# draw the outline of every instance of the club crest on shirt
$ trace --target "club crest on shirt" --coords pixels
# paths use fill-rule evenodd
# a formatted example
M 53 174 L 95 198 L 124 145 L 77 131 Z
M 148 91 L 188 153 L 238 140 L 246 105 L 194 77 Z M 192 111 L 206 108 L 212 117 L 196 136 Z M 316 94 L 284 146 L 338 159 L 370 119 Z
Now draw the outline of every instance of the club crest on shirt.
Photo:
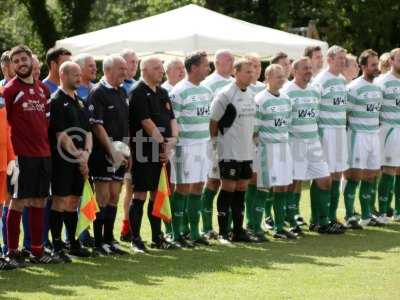
M 80 108 L 84 108 L 84 105 L 82 101 L 80 100 L 78 100 L 78 104 Z
M 29 91 L 30 94 L 33 95 L 35 94 L 34 89 L 32 88 L 30 88 Z

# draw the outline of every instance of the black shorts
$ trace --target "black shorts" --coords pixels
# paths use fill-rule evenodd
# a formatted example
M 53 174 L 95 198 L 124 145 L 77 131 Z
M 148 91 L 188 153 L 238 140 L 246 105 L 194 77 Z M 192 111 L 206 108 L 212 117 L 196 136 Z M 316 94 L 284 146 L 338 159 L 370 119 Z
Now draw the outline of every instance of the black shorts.
M 84 179 L 79 169 L 79 165 L 67 162 L 64 160 L 54 155 L 53 154 L 52 161 L 52 180 L 51 178 L 52 195 L 64 197 L 69 196 L 81 196 L 83 191 Z
M 253 171 L 252 168 L 252 161 L 246 161 L 224 160 L 220 160 L 219 163 L 220 175 L 221 179 L 234 180 L 248 180 L 252 178 Z
M 135 161 L 133 163 L 131 172 L 132 174 L 132 178 L 133 190 L 137 192 L 157 191 L 160 176 L 162 165 L 160 162 L 152 162 L 142 163 Z M 168 179 L 170 172 L 170 165 L 168 162 L 167 167 Z
M 126 172 L 126 167 L 122 166 L 116 170 L 112 165 L 106 158 L 106 157 L 102 155 L 90 156 L 89 164 L 90 176 L 92 176 L 94 181 L 123 181 L 125 172 Z
M 18 182 L 14 189 L 15 195 L 14 195 L 17 199 L 32 198 L 44 198 L 49 196 L 50 185 L 51 175 L 51 157 L 32 157 L 18 156 L 18 164 L 20 172 L 18 178 Z

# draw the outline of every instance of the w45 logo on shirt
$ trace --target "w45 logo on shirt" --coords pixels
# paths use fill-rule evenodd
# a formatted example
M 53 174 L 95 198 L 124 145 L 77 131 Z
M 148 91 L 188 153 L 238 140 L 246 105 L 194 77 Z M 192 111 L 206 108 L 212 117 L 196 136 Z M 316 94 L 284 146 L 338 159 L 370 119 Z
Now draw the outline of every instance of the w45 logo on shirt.
M 298 110 L 298 117 L 301 118 L 312 118 L 316 117 L 316 112 L 314 108 L 310 108 L 312 109 L 304 109 Z
M 209 115 L 209 106 L 204 106 L 206 107 L 197 107 L 197 116 L 205 116 Z
M 380 105 L 379 103 L 375 103 L 373 104 L 367 104 L 366 107 L 366 111 L 369 112 L 376 112 L 380 110 Z
M 284 126 L 288 124 L 288 121 L 286 119 L 280 118 L 278 118 L 274 120 L 274 123 L 275 127 L 280 127 Z
M 333 98 L 333 105 L 344 105 L 346 101 L 345 100 L 344 98 L 340 97 L 337 97 Z

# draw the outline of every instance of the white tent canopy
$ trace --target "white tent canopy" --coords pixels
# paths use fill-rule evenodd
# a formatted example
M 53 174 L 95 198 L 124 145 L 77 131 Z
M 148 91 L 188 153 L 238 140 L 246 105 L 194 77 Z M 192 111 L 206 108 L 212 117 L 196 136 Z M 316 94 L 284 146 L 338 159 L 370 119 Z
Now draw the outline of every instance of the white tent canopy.
M 236 55 L 242 55 L 250 52 L 257 53 L 263 58 L 269 57 L 280 51 L 284 51 L 292 58 L 297 58 L 301 56 L 305 47 L 312 45 L 320 45 L 324 53 L 329 45 L 324 42 L 238 20 L 192 4 L 151 17 L 72 37 L 57 41 L 56 46 L 68 48 L 74 55 L 85 53 L 90 53 L 99 59 L 110 54 L 119 53 L 126 48 L 133 48 L 140 57 L 155 54 L 163 56 L 182 56 L 195 50 L 204 50 L 211 54 L 220 49 L 229 49 Z

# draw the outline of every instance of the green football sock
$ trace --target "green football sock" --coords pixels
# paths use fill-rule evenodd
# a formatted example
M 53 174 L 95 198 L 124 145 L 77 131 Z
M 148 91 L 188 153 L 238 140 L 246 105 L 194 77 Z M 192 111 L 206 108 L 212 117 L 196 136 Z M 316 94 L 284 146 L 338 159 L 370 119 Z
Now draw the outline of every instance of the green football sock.
M 281 231 L 284 227 L 285 212 L 284 207 L 287 196 L 288 198 L 288 193 L 281 192 L 278 192 L 274 193 L 274 198 L 273 205 L 275 224 L 275 231 Z
M 203 192 L 201 201 L 202 205 L 202 214 L 203 230 L 205 233 L 210 231 L 213 230 L 212 222 L 213 204 L 214 198 L 216 194 L 217 193 L 211 190 L 206 187 Z
M 173 236 L 174 240 L 178 240 L 182 233 L 182 223 L 184 211 L 185 203 L 187 196 L 181 194 L 177 192 L 174 192 L 171 198 L 172 221 L 172 226 Z
M 293 192 L 293 201 L 295 202 L 293 202 L 295 206 L 295 215 L 300 215 L 300 204 L 301 196 L 301 192 L 299 193 L 295 192 L 294 194 Z
M 395 213 L 396 215 L 400 215 L 400 175 L 396 175 L 395 186 L 394 190 L 395 198 Z
M 329 219 L 332 221 L 336 221 L 337 217 L 337 210 L 339 202 L 340 194 L 340 181 L 334 180 L 332 182 L 331 191 L 331 195 L 329 213 Z
M 382 214 L 386 214 L 388 210 L 389 198 L 391 196 L 394 184 L 394 180 L 395 178 L 393 175 L 382 173 L 379 184 L 378 189 L 379 208 L 379 212 L 382 216 Z
M 167 223 L 169 222 L 164 222 L 164 223 L 166 234 L 172 234 L 172 226 L 171 222 Z
M 392 204 L 394 196 L 394 188 L 395 180 L 393 186 L 393 187 L 389 195 L 387 205 L 387 213 L 389 213 L 389 211 L 393 209 Z
M 200 221 L 201 207 L 201 195 L 198 195 L 190 194 L 188 198 L 188 217 L 190 225 L 190 236 L 192 240 L 196 240 L 200 238 L 199 225 Z
M 295 216 L 297 211 L 296 202 L 296 194 L 298 195 L 300 194 L 296 193 L 288 192 L 286 196 L 286 217 L 291 227 L 293 227 L 297 226 L 297 224 L 295 220 Z
M 315 191 L 315 196 L 317 200 L 318 205 L 317 208 L 317 224 L 322 225 L 327 225 L 329 222 L 329 212 L 331 196 L 330 189 L 328 190 L 324 190 L 319 187 L 318 186 L 316 182 L 313 182 Z
M 318 224 L 318 196 L 316 193 L 316 183 L 313 181 L 310 188 L 310 194 L 311 210 L 311 214 L 310 223 L 313 224 Z
M 254 205 L 255 199 L 255 195 L 257 191 L 256 185 L 249 185 L 247 190 L 245 193 L 245 203 L 246 221 L 246 225 L 248 229 L 255 229 L 251 227 L 254 222 L 254 212 L 255 208 Z
M 359 182 L 351 179 L 349 179 L 346 184 L 346 186 L 344 192 L 344 198 L 346 214 L 346 219 L 350 218 L 354 216 L 354 203 L 356 190 Z
M 370 202 L 372 183 L 370 182 L 362 180 L 360 186 L 359 197 L 361 209 L 361 217 L 362 219 L 366 219 L 370 218 Z
M 370 184 L 370 197 L 371 195 L 369 202 L 369 206 L 370 212 L 372 212 L 376 211 L 376 202 L 377 186 L 378 180 L 376 177 Z
M 190 233 L 189 225 L 188 212 L 188 195 L 187 195 L 184 200 L 184 207 L 182 221 L 181 227 L 182 226 L 181 230 L 182 234 L 186 235 Z
M 263 215 L 265 208 L 265 202 L 268 196 L 268 192 L 263 191 L 259 190 L 256 190 L 254 195 L 253 212 L 253 217 L 251 227 L 253 229 L 254 233 L 257 233 L 262 232 L 261 226 Z
M 274 194 L 273 192 L 268 191 L 267 193 L 267 197 L 265 201 L 265 218 L 272 217 L 272 210 Z

